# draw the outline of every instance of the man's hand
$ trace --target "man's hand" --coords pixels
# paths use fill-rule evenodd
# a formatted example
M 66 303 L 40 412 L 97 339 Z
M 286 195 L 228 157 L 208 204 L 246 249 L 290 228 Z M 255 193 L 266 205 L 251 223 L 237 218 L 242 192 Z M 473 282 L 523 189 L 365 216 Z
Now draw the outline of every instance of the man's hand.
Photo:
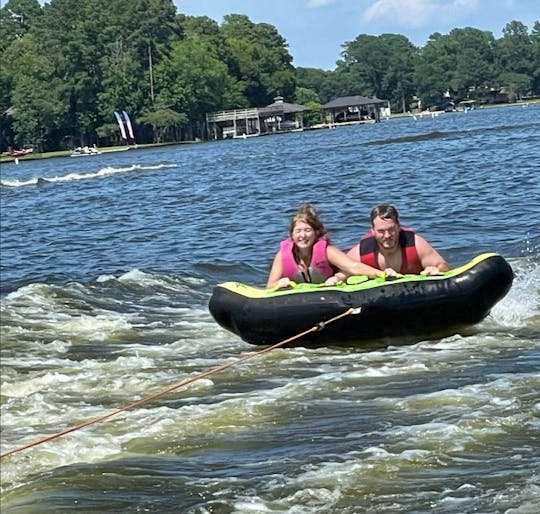
M 398 274 L 399 275 L 393 268 L 385 268 L 383 278 L 392 280 L 398 278 Z
M 427 266 L 420 274 L 424 276 L 432 276 L 441 274 L 441 272 L 437 266 Z

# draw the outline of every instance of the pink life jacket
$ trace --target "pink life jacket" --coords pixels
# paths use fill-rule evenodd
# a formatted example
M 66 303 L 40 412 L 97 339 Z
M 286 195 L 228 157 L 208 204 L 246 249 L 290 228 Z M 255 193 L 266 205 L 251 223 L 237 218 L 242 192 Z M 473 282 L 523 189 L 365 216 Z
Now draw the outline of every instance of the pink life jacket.
M 401 247 L 402 263 L 400 270 L 395 270 L 403 274 L 419 274 L 423 269 L 415 245 L 415 232 L 409 229 L 402 227 L 399 234 L 399 243 Z M 359 248 L 360 258 L 361 262 L 371 266 L 375 268 L 380 269 L 378 262 L 378 248 L 376 240 L 373 233 L 369 232 L 361 238 Z
M 320 239 L 313 245 L 311 262 L 306 273 L 302 273 L 302 271 L 294 259 L 293 250 L 294 243 L 290 237 L 280 243 L 280 248 L 283 271 L 283 276 L 297 282 L 323 283 L 326 279 L 334 275 L 335 271 L 327 259 L 326 251 L 328 244 L 327 239 Z

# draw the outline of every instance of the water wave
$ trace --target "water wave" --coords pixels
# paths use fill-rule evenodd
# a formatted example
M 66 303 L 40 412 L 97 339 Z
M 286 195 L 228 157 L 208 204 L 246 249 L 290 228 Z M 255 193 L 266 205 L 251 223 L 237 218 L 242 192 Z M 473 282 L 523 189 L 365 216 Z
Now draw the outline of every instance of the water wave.
M 445 138 L 453 137 L 458 132 L 451 132 L 433 131 L 428 133 L 422 134 L 417 134 L 381 140 L 369 141 L 365 142 L 364 145 L 369 146 L 374 146 L 390 144 L 415 142 L 426 141 Z
M 110 412 L 207 371 L 251 354 L 255 349 L 216 324 L 207 308 L 214 283 L 229 280 L 264 282 L 278 241 L 286 237 L 289 217 L 304 200 L 316 202 L 337 246 L 348 249 L 369 226 L 369 210 L 380 202 L 396 203 L 404 220 L 434 243 L 455 266 L 484 251 L 497 251 L 506 257 L 516 274 L 511 290 L 474 329 L 447 337 L 377 342 L 372 346 L 277 349 L 242 362 L 113 417 L 1 459 L 1 512 L 63 512 L 72 510 L 110 512 L 286 512 L 290 513 L 378 511 L 499 512 L 538 511 L 538 382 L 540 331 L 540 251 L 535 209 L 538 109 L 494 109 L 416 121 L 404 119 L 363 126 L 189 146 L 156 148 L 107 156 L 107 164 L 121 176 L 98 181 L 102 158 L 36 160 L 2 168 L 2 182 L 42 177 L 41 186 L 2 190 L 2 260 L 0 413 L 2 453 Z M 367 148 L 365 141 L 404 141 L 412 135 L 429 139 Z M 130 171 L 158 169 L 132 180 Z M 182 172 L 158 168 L 173 162 Z
M 425 133 L 417 134 L 412 134 L 404 136 L 387 138 L 387 139 L 367 141 L 362 144 L 365 146 L 377 146 L 390 144 L 409 143 L 437 140 L 468 138 L 478 135 L 493 133 L 499 135 L 504 132 L 518 131 L 520 136 L 528 130 L 538 130 L 540 127 L 540 123 L 536 122 L 530 122 L 524 124 L 506 125 L 493 127 L 489 126 L 471 127 L 465 126 L 459 130 L 450 130 L 446 131 L 436 130 Z
M 128 172 L 152 170 L 157 170 L 165 168 L 177 168 L 177 164 L 140 165 L 135 164 L 127 167 L 106 167 L 101 169 L 96 172 L 86 173 L 70 173 L 62 176 L 44 177 L 37 177 L 25 180 L 17 179 L 8 179 L 0 180 L 0 186 L 13 188 L 27 186 L 42 186 L 57 183 L 62 183 L 99 178 L 104 178 L 109 176 Z

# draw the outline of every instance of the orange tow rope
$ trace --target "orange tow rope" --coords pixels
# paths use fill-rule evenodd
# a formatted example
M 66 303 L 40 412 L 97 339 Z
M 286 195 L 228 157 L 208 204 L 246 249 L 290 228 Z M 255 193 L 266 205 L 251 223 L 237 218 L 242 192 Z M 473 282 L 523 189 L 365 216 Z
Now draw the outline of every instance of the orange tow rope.
M 167 388 L 152 394 L 142 399 L 129 404 L 123 407 L 69 428 L 25 445 L 18 447 L 0 455 L 0 459 L 23 450 L 34 447 L 85 427 L 105 420 L 125 411 L 144 404 L 154 399 L 162 396 L 179 388 L 190 384 L 196 381 L 255 357 L 261 355 L 295 340 L 309 333 L 321 330 L 327 325 L 342 318 L 351 314 L 359 313 L 361 309 L 355 309 L 351 308 L 343 313 L 332 318 L 325 322 L 321 322 L 307 330 L 296 335 L 255 352 L 248 354 L 229 363 L 217 366 L 188 379 L 182 381 Z

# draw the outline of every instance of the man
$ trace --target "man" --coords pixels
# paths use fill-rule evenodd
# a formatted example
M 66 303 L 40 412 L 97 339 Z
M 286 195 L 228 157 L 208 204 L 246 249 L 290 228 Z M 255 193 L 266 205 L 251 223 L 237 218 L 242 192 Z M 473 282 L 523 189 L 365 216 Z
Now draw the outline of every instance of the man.
M 451 268 L 443 257 L 422 237 L 410 230 L 400 226 L 398 213 L 396 208 L 390 205 L 383 204 L 374 208 L 371 213 L 371 231 L 361 238 L 360 242 L 348 251 L 347 255 L 354 260 L 359 261 L 386 272 L 387 276 L 395 276 L 396 272 L 404 274 L 436 275 Z

